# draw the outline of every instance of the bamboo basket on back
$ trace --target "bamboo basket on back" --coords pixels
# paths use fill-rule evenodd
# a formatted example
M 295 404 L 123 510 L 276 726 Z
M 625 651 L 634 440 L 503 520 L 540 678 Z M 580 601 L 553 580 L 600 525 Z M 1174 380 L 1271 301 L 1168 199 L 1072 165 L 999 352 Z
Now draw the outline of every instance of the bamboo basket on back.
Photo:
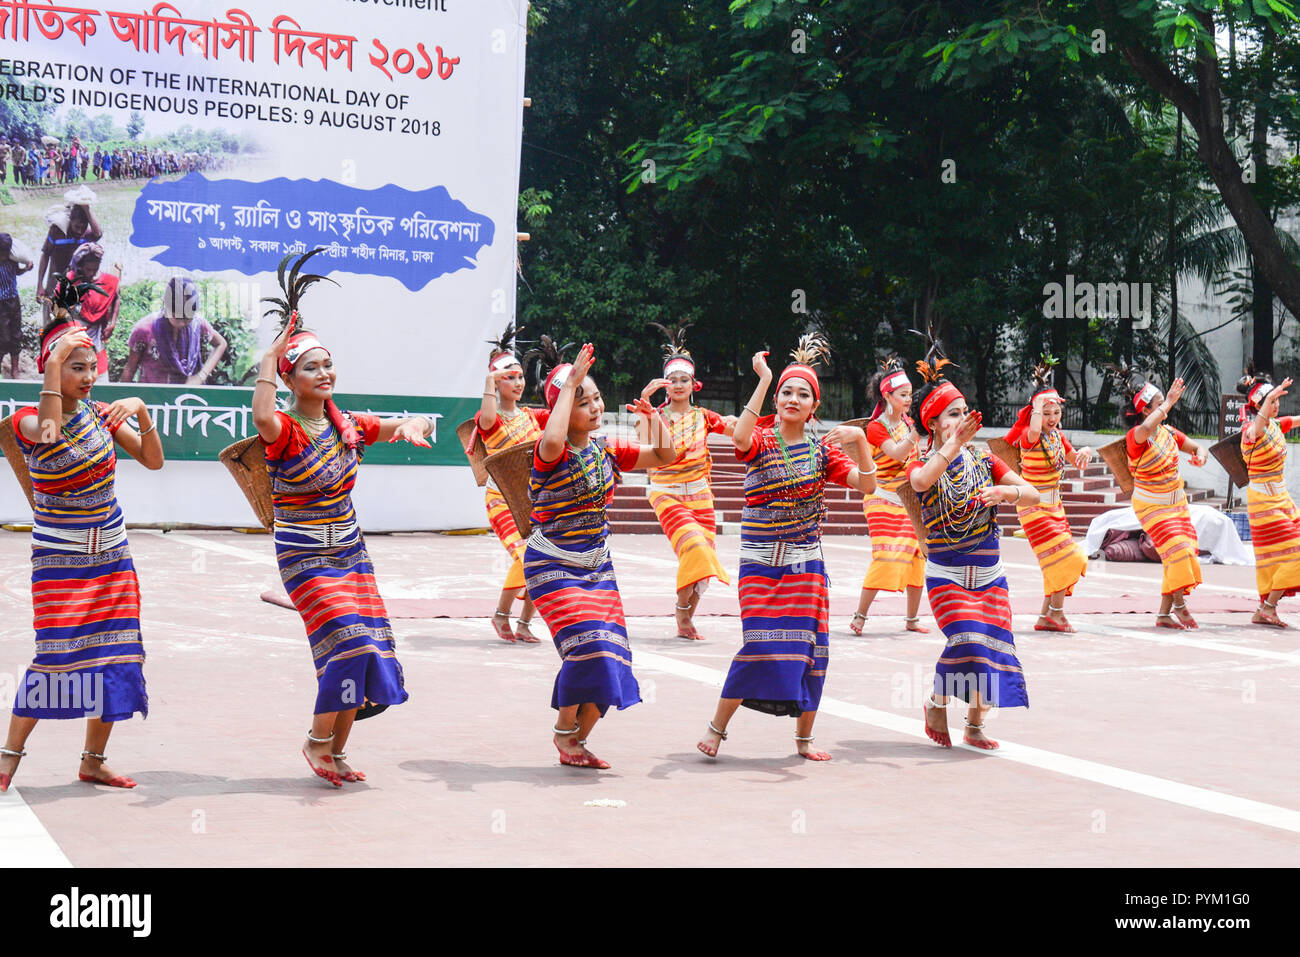
M 487 456 L 483 463 L 485 469 L 506 501 L 521 537 L 527 538 L 531 531 L 530 516 L 531 508 L 528 490 L 536 441 L 518 444 Z
M 265 452 L 257 434 L 227 446 L 219 454 L 219 459 L 229 471 L 244 494 L 258 520 L 264 528 L 270 530 L 274 523 L 270 476 L 267 470 Z
M 35 509 L 33 484 L 26 459 L 17 443 L 12 415 L 0 421 L 0 448 L 13 471 L 31 507 Z

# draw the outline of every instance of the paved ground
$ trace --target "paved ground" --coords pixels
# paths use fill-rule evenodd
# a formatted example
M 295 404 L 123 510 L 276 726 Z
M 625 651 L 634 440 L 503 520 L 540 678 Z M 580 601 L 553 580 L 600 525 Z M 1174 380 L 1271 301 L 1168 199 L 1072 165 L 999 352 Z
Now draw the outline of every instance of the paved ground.
M 1005 745 L 997 754 L 934 747 L 921 733 L 920 702 L 940 646 L 937 636 L 904 636 L 901 598 L 882 597 L 861 639 L 846 630 L 869 553 L 864 538 L 826 540 L 833 585 L 832 658 L 817 740 L 835 760 L 812 765 L 793 754 L 793 722 L 741 710 L 719 760 L 708 762 L 694 748 L 740 638 L 734 588 L 714 586 L 699 621 L 706 643 L 671 638 L 672 552 L 659 536 L 615 537 L 613 544 L 645 703 L 601 722 L 590 744 L 615 767 L 600 773 L 559 767 L 551 743 L 549 697 L 557 661 L 552 645 L 507 645 L 490 636 L 487 615 L 506 566 L 496 539 L 484 536 L 394 535 L 369 539 L 382 589 L 395 607 L 452 618 L 394 618 L 411 701 L 357 727 L 348 751 L 371 781 L 336 791 L 311 776 L 297 752 L 315 693 L 302 624 L 294 613 L 257 598 L 279 585 L 268 538 L 225 532 L 134 532 L 130 537 L 142 583 L 152 717 L 118 727 L 109 748 L 113 764 L 141 782 L 137 791 L 111 791 L 75 781 L 80 723 L 47 721 L 34 732 L 15 787 L 0 800 L 0 857 L 9 867 L 45 863 L 85 866 L 320 865 L 344 860 L 392 865 L 915 865 L 962 860 L 986 865 L 1182 866 L 1291 865 L 1300 849 L 1300 813 L 1293 743 L 1300 664 L 1297 635 L 1247 625 L 1254 569 L 1211 566 L 1191 603 L 1203 626 L 1198 632 L 1156 632 L 1149 612 L 1158 590 L 1159 566 L 1095 564 L 1068 608 L 1081 632 L 1070 637 L 1031 631 L 1042 579 L 1024 541 L 1003 540 L 1017 608 L 1017 637 L 1033 707 L 994 713 L 989 728 Z M 28 536 L 0 531 L 0 676 L 12 688 L 31 656 Z M 738 538 L 719 543 L 725 565 L 735 569 Z

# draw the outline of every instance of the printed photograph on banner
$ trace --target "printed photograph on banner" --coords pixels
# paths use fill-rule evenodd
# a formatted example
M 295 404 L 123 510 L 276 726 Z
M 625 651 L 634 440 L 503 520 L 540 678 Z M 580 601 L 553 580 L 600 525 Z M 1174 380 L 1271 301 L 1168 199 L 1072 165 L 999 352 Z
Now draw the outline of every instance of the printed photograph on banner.
M 288 0 L 246 11 L 208 0 L 181 0 L 130 14 L 87 6 L 15 5 L 0 27 L 0 409 L 0 418 L 36 401 L 41 332 L 64 315 L 87 329 L 98 355 L 97 400 L 140 394 L 156 412 L 167 455 L 214 462 L 224 443 L 250 435 L 251 394 L 261 357 L 279 329 L 262 298 L 280 294 L 276 270 L 283 258 L 320 248 L 310 267 L 338 284 L 320 284 L 303 300 L 302 321 L 328 345 L 338 369 L 340 397 L 367 401 L 355 411 L 453 416 L 480 391 L 478 377 L 462 359 L 513 316 L 525 0 L 397 5 L 359 19 L 347 6 Z M 53 302 L 59 278 L 91 283 L 74 305 Z M 454 436 L 422 464 L 464 464 Z M 427 356 L 423 362 L 392 363 L 390 344 L 400 338 L 405 356 Z M 393 461 L 417 461 L 404 449 Z

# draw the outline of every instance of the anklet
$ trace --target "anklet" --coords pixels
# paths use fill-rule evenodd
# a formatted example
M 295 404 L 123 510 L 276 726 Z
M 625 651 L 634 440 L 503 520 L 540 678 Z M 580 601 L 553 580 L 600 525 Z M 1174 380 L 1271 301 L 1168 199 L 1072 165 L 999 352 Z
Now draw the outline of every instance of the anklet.
M 728 736 L 726 732 L 715 727 L 711 721 L 708 724 L 709 730 L 713 733 L 718 735 L 722 741 L 726 741 Z
M 327 737 L 322 738 L 318 738 L 313 735 L 310 729 L 307 733 L 307 738 L 311 741 L 317 743 L 326 743 L 333 739 L 335 733 L 331 732 Z
M 557 735 L 568 735 L 577 733 L 580 727 L 580 723 L 576 723 L 572 729 L 564 730 L 554 727 L 553 728 L 553 732 Z

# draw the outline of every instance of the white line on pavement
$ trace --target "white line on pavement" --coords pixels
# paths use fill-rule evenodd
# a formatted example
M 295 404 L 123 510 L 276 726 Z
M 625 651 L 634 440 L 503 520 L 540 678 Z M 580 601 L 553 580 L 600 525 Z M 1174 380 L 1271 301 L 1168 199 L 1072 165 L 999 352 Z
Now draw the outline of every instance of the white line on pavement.
M 983 753 L 994 759 L 999 758 L 1204 811 L 1300 834 L 1300 811 L 1289 809 L 1186 784 L 999 739 L 1000 750 Z M 907 717 L 822 696 L 820 713 L 833 715 L 907 736 L 927 740 L 918 717 Z M 664 655 L 638 650 L 635 654 L 636 665 L 720 688 L 725 676 L 722 671 L 684 662 Z
M 0 859 L 5 869 L 72 867 L 71 863 L 31 809 L 22 798 L 19 790 L 15 785 L 0 797 Z

